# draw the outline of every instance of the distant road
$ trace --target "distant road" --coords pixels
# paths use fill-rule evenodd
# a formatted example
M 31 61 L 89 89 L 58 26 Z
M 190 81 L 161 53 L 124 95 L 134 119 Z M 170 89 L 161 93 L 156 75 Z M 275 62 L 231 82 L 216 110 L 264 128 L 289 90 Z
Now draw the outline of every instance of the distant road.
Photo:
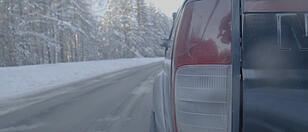
M 33 96 L 25 98 L 23 102 L 19 102 L 20 105 L 29 103 L 29 106 L 21 108 L 15 111 L 4 115 L 0 115 L 0 132 L 149 132 L 152 101 L 152 92 L 154 76 L 161 70 L 161 63 L 153 63 L 153 64 L 124 70 L 72 84 Z

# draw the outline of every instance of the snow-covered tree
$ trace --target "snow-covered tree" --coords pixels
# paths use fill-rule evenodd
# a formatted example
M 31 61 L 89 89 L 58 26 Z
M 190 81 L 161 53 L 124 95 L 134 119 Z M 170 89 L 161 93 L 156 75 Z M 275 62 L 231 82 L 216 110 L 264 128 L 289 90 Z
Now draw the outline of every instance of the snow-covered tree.
M 0 0 L 0 66 L 10 66 L 40 64 L 77 61 L 81 61 L 130 57 L 150 57 L 163 55 L 163 50 L 159 46 L 161 39 L 168 36 L 171 25 L 171 20 L 152 6 L 145 3 L 144 0 Z M 100 6 L 107 6 L 103 7 L 97 8 Z
M 163 50 L 159 46 L 161 39 L 166 38 L 170 32 L 171 24 L 171 20 L 166 16 L 155 8 L 145 3 L 144 0 L 113 0 L 108 2 L 108 8 L 104 15 L 102 22 L 102 28 L 106 34 L 105 36 L 108 49 L 114 49 L 111 51 L 109 56 L 118 57 L 142 57 L 163 56 Z

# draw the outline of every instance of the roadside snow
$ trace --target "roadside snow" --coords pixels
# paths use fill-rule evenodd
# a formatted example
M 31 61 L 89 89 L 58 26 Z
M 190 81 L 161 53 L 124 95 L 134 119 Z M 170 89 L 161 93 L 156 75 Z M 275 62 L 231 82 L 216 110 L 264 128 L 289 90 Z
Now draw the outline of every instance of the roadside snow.
M 121 59 L 113 60 L 93 61 L 87 62 L 65 63 L 41 65 L 26 66 L 16 67 L 0 68 L 0 101 L 5 99 L 9 99 L 23 96 L 28 95 L 53 88 L 62 85 L 70 83 L 77 81 L 86 79 L 104 74 L 128 68 L 149 64 L 154 62 L 158 62 L 163 60 L 160 58 L 137 58 L 135 59 Z

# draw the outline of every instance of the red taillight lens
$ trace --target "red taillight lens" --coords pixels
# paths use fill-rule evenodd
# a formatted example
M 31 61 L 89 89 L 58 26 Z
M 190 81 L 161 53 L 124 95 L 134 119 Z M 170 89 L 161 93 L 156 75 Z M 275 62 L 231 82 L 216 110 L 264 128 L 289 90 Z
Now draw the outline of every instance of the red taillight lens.
M 189 3 L 184 8 L 176 36 L 173 67 L 173 91 L 174 95 L 173 100 L 174 104 L 175 122 L 177 132 L 230 132 L 231 124 L 231 99 L 232 95 L 231 78 L 232 70 L 231 66 L 232 62 L 231 49 L 231 0 L 206 0 L 202 1 L 197 1 Z

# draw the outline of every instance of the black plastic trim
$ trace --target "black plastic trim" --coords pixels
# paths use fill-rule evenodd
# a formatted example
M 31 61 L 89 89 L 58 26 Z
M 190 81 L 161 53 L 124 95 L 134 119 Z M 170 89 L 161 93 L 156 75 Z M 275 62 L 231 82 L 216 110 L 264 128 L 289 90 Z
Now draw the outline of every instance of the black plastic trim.
M 241 57 L 241 20 L 240 15 L 241 10 L 240 6 L 241 2 L 240 0 L 232 0 L 232 132 L 241 132 L 241 127 L 240 129 L 241 123 L 240 118 L 241 112 L 240 114 L 241 108 L 241 61 L 240 63 Z

